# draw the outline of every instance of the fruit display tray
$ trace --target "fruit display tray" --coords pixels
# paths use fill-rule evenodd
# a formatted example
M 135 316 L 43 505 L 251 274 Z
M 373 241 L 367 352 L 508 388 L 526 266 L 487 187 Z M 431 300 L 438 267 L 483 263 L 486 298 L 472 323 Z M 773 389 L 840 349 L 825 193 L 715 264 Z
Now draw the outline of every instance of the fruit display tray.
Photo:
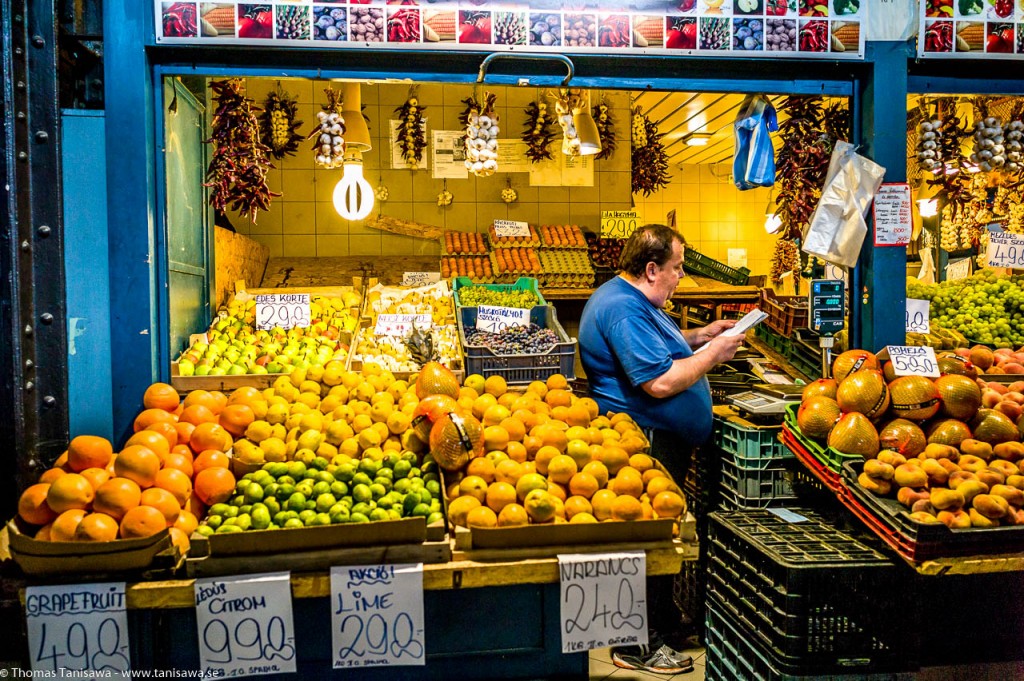
M 449 368 L 461 384 L 465 374 L 465 359 L 463 355 L 461 343 L 457 342 L 453 346 L 457 356 L 440 360 L 442 364 Z M 354 351 L 349 354 L 346 366 L 347 370 L 358 372 L 362 370 L 363 360 L 355 357 L 358 353 Z M 357 349 L 361 337 L 365 334 L 374 335 L 374 327 L 370 325 L 367 320 L 354 338 L 352 347 Z M 413 370 L 390 370 L 397 380 L 407 380 L 420 369 L 418 368 Z M 452 319 L 445 323 L 449 328 L 452 324 Z
M 808 304 L 806 296 L 783 296 L 777 295 L 770 289 L 760 289 L 760 309 L 769 315 L 764 322 L 769 328 L 787 338 L 791 337 L 795 328 L 806 328 L 808 324 Z
M 1015 552 L 1024 550 L 1024 526 L 1019 525 L 990 528 L 976 528 L 952 529 L 941 523 L 924 524 L 910 520 L 908 509 L 894 499 L 876 496 L 859 485 L 856 479 L 863 468 L 863 463 L 845 462 L 842 468 L 842 480 L 847 491 L 846 496 L 860 505 L 879 522 L 867 524 L 884 540 L 891 545 L 893 532 L 900 537 L 896 540 L 906 558 L 916 562 L 929 559 Z M 884 534 L 880 531 L 879 524 L 887 530 Z M 840 496 L 845 505 L 851 505 Z
M 452 287 L 456 307 L 463 307 L 460 297 L 460 290 L 468 286 L 481 285 L 485 285 L 487 289 L 494 291 L 523 290 L 531 290 L 538 298 L 538 305 L 545 305 L 547 304 L 541 292 L 536 278 L 528 277 L 520 277 L 514 283 L 508 284 L 494 284 L 488 283 L 484 284 L 469 277 L 460 276 L 452 278 Z
M 795 403 L 786 406 L 784 419 L 789 431 L 806 449 L 812 455 L 820 462 L 838 476 L 845 462 L 854 462 L 863 461 L 863 456 L 843 453 L 831 447 L 821 445 L 803 434 L 800 430 L 796 420 L 799 404 Z
M 787 668 L 805 673 L 833 673 L 837 669 L 865 671 L 905 671 L 916 648 L 904 622 L 890 616 L 892 611 L 903 612 L 901 608 L 909 592 L 894 561 L 847 534 L 836 529 L 812 511 L 796 510 L 805 520 L 793 522 L 766 511 L 711 514 L 707 547 L 709 562 L 708 599 L 750 629 L 750 639 L 769 651 Z M 877 607 L 879 598 L 887 607 Z
M 465 356 L 465 366 L 467 374 L 500 375 L 510 384 L 527 384 L 534 381 L 544 381 L 553 374 L 560 373 L 571 382 L 575 377 L 576 338 L 570 338 L 558 321 L 555 309 L 550 305 L 531 309 L 531 321 L 541 327 L 554 329 L 559 340 L 551 349 L 543 353 L 512 355 L 498 355 L 486 346 L 467 344 L 466 328 L 474 329 L 476 325 L 477 307 L 463 307 L 457 319 L 459 337 Z

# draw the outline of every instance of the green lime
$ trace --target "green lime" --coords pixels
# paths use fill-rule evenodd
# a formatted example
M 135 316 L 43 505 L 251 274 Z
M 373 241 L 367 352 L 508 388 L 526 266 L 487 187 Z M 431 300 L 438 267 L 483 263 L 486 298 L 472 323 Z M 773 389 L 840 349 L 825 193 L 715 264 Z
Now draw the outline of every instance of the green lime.
M 339 465 L 334 474 L 336 479 L 345 482 L 351 482 L 356 472 L 356 466 L 351 463 L 344 463 Z
M 376 473 L 382 466 L 381 462 L 369 458 L 365 458 L 360 460 L 358 468 L 359 471 L 368 475 L 375 475 Z
M 326 512 L 338 502 L 332 494 L 326 493 L 322 493 L 316 497 L 315 508 L 318 512 Z
M 224 517 L 221 515 L 208 515 L 205 521 L 205 524 L 214 530 L 220 527 L 224 521 Z
M 407 516 L 411 515 L 416 506 L 420 504 L 419 496 L 414 492 L 410 492 L 403 497 L 402 507 L 403 515 Z
M 233 518 L 237 516 L 239 512 L 239 508 L 236 506 L 228 506 L 221 515 L 225 518 Z
M 295 485 L 296 492 L 301 493 L 308 497 L 313 495 L 313 491 L 314 483 L 310 480 L 304 480 Z
M 331 524 L 340 524 L 349 522 L 350 516 L 349 510 L 345 507 L 337 503 L 329 512 Z
M 252 481 L 259 483 L 262 487 L 274 481 L 274 478 L 267 472 L 263 470 L 258 470 L 252 474 Z
M 349 489 L 347 484 L 341 481 L 336 481 L 330 485 L 330 493 L 334 494 L 338 498 L 345 496 L 349 493 Z
M 401 461 L 401 457 L 399 453 L 394 451 L 389 451 L 385 456 L 383 460 L 383 464 L 385 468 L 389 469 L 393 469 L 395 465 Z
M 367 474 L 363 472 L 359 472 L 354 475 L 350 483 L 354 485 L 363 484 L 368 485 L 372 483 L 372 478 Z
M 283 528 L 300 528 L 304 527 L 304 523 L 297 518 L 290 518 L 284 523 Z
M 440 483 L 436 480 L 429 480 L 425 482 L 425 489 L 431 493 L 432 497 L 438 497 L 440 494 Z
M 233 497 L 230 502 L 231 506 L 239 507 L 245 504 L 244 495 L 240 494 Z
M 393 485 L 392 489 L 404 495 L 410 490 L 410 480 L 403 478 L 396 480 Z
M 246 514 L 250 513 L 252 508 L 252 504 L 244 504 L 238 508 L 238 515 Z
M 412 468 L 412 463 L 404 460 L 400 460 L 393 466 L 393 475 L 395 479 L 406 478 Z
M 375 483 L 368 486 L 374 500 L 378 499 L 384 496 L 388 492 L 387 488 L 383 484 Z
M 426 517 L 432 512 L 429 505 L 424 503 L 418 503 L 414 508 L 411 515 L 415 516 L 419 516 Z
M 324 471 L 327 467 L 329 463 L 327 459 L 321 456 L 318 456 L 313 459 L 312 463 L 312 467 L 320 471 Z
M 265 464 L 264 469 L 272 476 L 278 479 L 287 474 L 288 466 L 285 462 L 272 462 Z
M 374 498 L 374 496 L 370 485 L 358 484 L 352 488 L 352 495 L 354 500 L 358 502 L 365 502 Z
M 299 512 L 305 510 L 306 496 L 300 492 L 296 492 L 288 498 L 287 505 L 288 510 Z
M 252 529 L 258 530 L 265 529 L 271 524 L 271 516 L 269 512 L 266 508 L 261 509 L 255 509 L 251 514 Z
M 409 476 L 411 478 L 422 478 L 422 472 L 420 468 L 414 466 L 410 469 Z
M 265 498 L 263 503 L 271 514 L 277 514 L 281 509 L 281 505 L 276 497 L 269 497 Z
M 316 497 L 322 494 L 330 493 L 330 483 L 322 481 L 314 484 L 312 488 L 312 494 L 309 496 Z
M 310 520 L 316 516 L 316 511 L 312 509 L 305 509 L 298 514 L 298 519 L 302 521 L 303 525 L 308 525 Z
M 301 479 L 306 471 L 306 466 L 300 461 L 292 461 L 287 464 L 288 470 L 288 475 L 296 479 Z
M 361 502 L 356 504 L 350 509 L 350 513 L 354 514 L 358 513 L 363 515 L 367 515 L 374 509 L 366 502 Z
M 272 522 L 277 525 L 283 526 L 289 517 L 288 512 L 284 511 L 280 511 L 273 514 L 272 518 Z
M 396 520 L 401 519 L 402 515 L 398 508 L 391 508 L 387 510 L 389 519 Z
M 372 510 L 368 517 L 370 521 L 377 521 L 388 520 L 390 517 L 388 511 L 382 508 L 378 508 L 373 510 Z
M 444 517 L 442 513 L 438 511 L 432 511 L 427 517 L 426 521 L 428 525 L 432 525 L 439 522 L 443 521 Z
M 350 517 L 350 522 L 355 523 L 365 523 L 369 522 L 368 516 L 362 513 L 352 513 Z
M 316 508 L 316 504 L 315 499 L 308 499 L 305 504 L 305 510 L 315 510 Z
M 223 503 L 217 503 L 209 507 L 208 514 L 210 516 L 218 515 L 216 516 L 224 515 L 229 506 Z
M 276 482 L 271 482 L 263 486 L 263 497 L 264 499 L 276 497 L 277 493 L 280 488 L 280 484 Z
M 208 537 L 215 533 L 215 529 L 207 525 L 201 525 L 196 528 L 196 532 L 203 536 Z
M 242 528 L 236 525 L 222 525 L 214 532 L 219 534 L 234 533 L 239 533 L 244 531 Z
M 246 503 L 251 504 L 260 501 L 264 498 L 264 488 L 257 482 L 252 482 L 247 485 L 244 495 Z
M 290 483 L 280 483 L 276 495 L 275 495 L 279 501 L 285 501 L 296 492 L 295 485 Z
M 296 481 L 291 475 L 285 475 L 278 478 L 278 483 L 282 485 L 295 485 Z
M 316 478 L 316 482 L 325 482 L 329 484 L 335 482 L 336 479 L 333 474 L 327 471 L 319 471 Z

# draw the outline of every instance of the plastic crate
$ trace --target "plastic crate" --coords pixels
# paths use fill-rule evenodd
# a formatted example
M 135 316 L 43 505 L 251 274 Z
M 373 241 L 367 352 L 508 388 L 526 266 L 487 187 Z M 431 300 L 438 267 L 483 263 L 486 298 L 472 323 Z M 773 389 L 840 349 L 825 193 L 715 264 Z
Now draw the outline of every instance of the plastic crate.
M 915 623 L 906 621 L 909 591 L 896 564 L 886 556 L 844 532 L 839 531 L 811 511 L 799 510 L 803 522 L 791 522 L 765 510 L 711 514 L 708 541 L 708 598 L 750 628 L 750 638 L 770 652 L 782 670 L 792 673 L 832 673 L 839 669 L 866 672 L 910 671 L 916 662 Z
M 699 305 L 687 305 L 685 308 L 688 322 L 706 325 L 714 321 L 715 309 Z
M 756 425 L 737 415 L 725 417 L 716 415 L 714 419 L 713 438 L 714 444 L 724 451 L 734 455 L 735 463 L 742 468 L 763 468 L 765 460 L 776 460 L 793 456 L 778 439 L 782 424 Z
M 476 328 L 477 307 L 462 307 L 457 318 L 459 337 L 463 347 L 467 374 L 500 375 L 510 384 L 527 384 L 534 381 L 544 381 L 550 376 L 557 373 L 572 381 L 575 377 L 576 339 L 569 337 L 558 321 L 555 309 L 549 305 L 531 309 L 531 321 L 543 327 L 554 329 L 559 340 L 554 347 L 544 353 L 516 355 L 498 355 L 485 346 L 467 344 L 465 328 Z
M 459 290 L 468 286 L 481 286 L 493 291 L 526 290 L 531 290 L 538 298 L 538 305 L 545 305 L 547 304 L 542 295 L 536 278 L 528 277 L 519 277 L 514 283 L 508 284 L 487 284 L 475 282 L 469 277 L 454 277 L 452 281 L 452 289 L 454 293 L 455 306 L 462 307 Z
M 723 606 L 713 600 L 706 602 L 704 639 L 706 652 L 705 661 L 705 680 L 710 681 L 812 681 L 911 681 L 914 674 L 850 674 L 837 670 L 836 673 L 807 675 L 786 673 L 779 668 L 783 666 L 768 652 L 752 641 L 750 631 L 728 614 Z
M 755 336 L 767 344 L 772 349 L 784 357 L 788 355 L 791 339 L 773 331 L 764 324 L 759 324 L 755 329 Z
M 762 460 L 760 468 L 743 468 L 726 456 L 722 461 L 723 472 L 722 484 L 726 491 L 731 492 L 738 502 L 749 502 L 736 504 L 743 508 L 763 508 L 772 504 L 763 502 L 783 502 L 795 500 L 791 477 L 788 473 L 788 468 L 779 460 Z
M 808 326 L 809 313 L 808 302 L 805 296 L 778 296 L 770 289 L 760 289 L 760 309 L 768 315 L 763 324 L 785 337 L 791 337 L 795 328 L 804 328 Z
M 842 480 L 848 491 L 847 496 L 852 498 L 878 521 L 865 521 L 886 543 L 896 543 L 910 560 L 919 561 L 937 558 L 1019 552 L 1024 546 L 1024 526 L 1018 525 L 983 528 L 952 529 L 941 523 L 922 524 L 909 519 L 910 510 L 894 499 L 876 496 L 861 487 L 857 482 L 857 477 L 863 468 L 863 461 L 856 464 L 852 462 L 843 463 Z M 883 526 L 888 531 L 880 531 L 879 525 Z M 856 514 L 864 520 L 863 513 Z M 894 538 L 893 533 L 900 535 Z
M 831 471 L 838 475 L 841 471 L 844 463 L 862 461 L 864 457 L 856 454 L 847 454 L 821 444 L 805 436 L 800 430 L 796 420 L 796 415 L 800 405 L 795 403 L 786 406 L 784 419 L 786 425 L 794 437 L 806 448 L 809 453 Z
M 690 247 L 684 249 L 684 260 L 683 265 L 685 270 L 691 273 L 703 276 L 732 285 L 746 285 L 749 279 L 750 271 L 747 267 L 736 269 L 702 254 Z
M 683 614 L 685 619 L 693 628 L 698 637 L 703 635 L 705 616 L 705 608 L 707 577 L 707 562 L 706 555 L 701 555 L 696 561 L 684 561 L 680 570 L 675 577 L 673 583 L 673 596 L 675 604 Z
M 793 433 L 788 424 L 784 424 L 780 435 L 780 439 L 784 446 L 794 455 L 795 459 L 813 479 L 831 494 L 839 494 L 843 492 L 844 486 L 839 475 L 827 467 L 813 455 L 803 443 Z

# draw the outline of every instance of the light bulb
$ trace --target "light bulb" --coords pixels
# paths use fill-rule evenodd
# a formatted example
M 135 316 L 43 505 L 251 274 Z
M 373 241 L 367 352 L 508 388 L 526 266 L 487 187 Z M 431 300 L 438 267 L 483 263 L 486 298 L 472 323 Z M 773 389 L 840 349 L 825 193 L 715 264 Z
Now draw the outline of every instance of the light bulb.
M 922 218 L 932 217 L 936 215 L 938 211 L 938 201 L 933 198 L 928 199 L 920 199 L 917 201 L 919 209 L 919 213 Z
M 348 220 L 362 220 L 371 212 L 374 202 L 374 192 L 369 182 L 364 179 L 362 172 L 362 161 L 354 158 L 346 158 L 343 169 L 343 176 L 336 186 L 333 193 L 333 204 L 340 216 Z
M 772 234 L 777 233 L 782 226 L 782 218 L 776 214 L 768 214 L 766 218 L 764 226 L 767 233 Z

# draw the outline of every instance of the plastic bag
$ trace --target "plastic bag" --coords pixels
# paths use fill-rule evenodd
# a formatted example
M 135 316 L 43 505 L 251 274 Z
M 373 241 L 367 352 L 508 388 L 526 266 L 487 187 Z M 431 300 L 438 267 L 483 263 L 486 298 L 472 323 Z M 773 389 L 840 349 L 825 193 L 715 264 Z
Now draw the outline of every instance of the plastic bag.
M 735 147 L 733 169 L 734 184 L 741 190 L 746 190 L 761 186 L 773 186 L 775 181 L 775 171 L 774 150 L 769 132 L 778 130 L 777 119 L 775 109 L 767 99 L 759 95 L 753 95 L 746 98 L 740 108 L 734 124 Z
M 830 262 L 847 267 L 852 267 L 856 265 L 867 230 L 864 217 L 881 184 L 886 168 L 856 153 L 854 145 L 839 140 L 833 150 L 824 189 L 818 204 L 803 234 L 802 250 Z

